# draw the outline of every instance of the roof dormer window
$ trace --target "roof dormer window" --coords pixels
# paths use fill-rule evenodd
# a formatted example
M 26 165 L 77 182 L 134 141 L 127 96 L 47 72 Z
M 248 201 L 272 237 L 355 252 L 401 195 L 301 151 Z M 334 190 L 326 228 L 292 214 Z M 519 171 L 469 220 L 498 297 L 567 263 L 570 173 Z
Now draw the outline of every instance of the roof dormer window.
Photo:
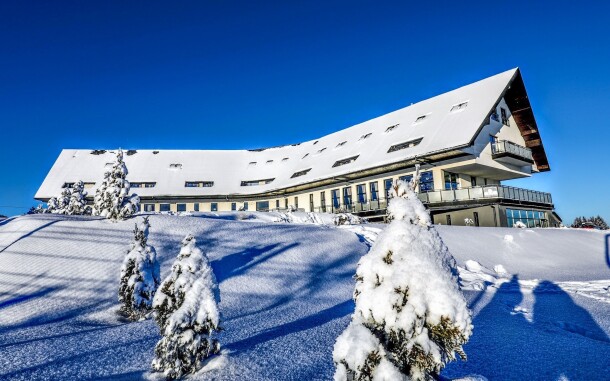
M 385 132 L 388 133 L 396 129 L 399 125 L 400 124 L 396 124 L 391 126 L 390 126 L 387 128 L 386 128 Z
M 182 164 L 180 163 L 173 163 L 169 165 L 169 169 L 182 169 Z
M 412 140 L 402 143 L 391 146 L 387 152 L 388 153 L 394 152 L 400 150 L 413 147 L 419 145 L 423 139 L 424 138 L 420 138 Z
M 348 164 L 354 162 L 359 156 L 360 155 L 356 155 L 345 159 L 339 160 L 334 163 L 332 167 L 336 167 Z
M 344 141 L 339 143 L 338 143 L 336 147 L 337 148 L 344 146 L 347 142 L 348 141 Z
M 296 172 L 290 177 L 293 178 L 305 175 L 311 170 L 311 168 Z
M 416 121 L 415 119 L 414 124 L 420 123 L 427 119 L 428 118 L 430 114 L 424 114 L 426 115 L 422 115 L 416 118 Z
M 468 104 L 468 101 L 466 101 L 452 106 L 450 112 L 455 112 L 460 111 L 466 108 Z
M 365 140 L 365 139 L 369 138 L 372 134 L 373 133 L 369 133 L 362 135 L 359 139 L 359 141 Z

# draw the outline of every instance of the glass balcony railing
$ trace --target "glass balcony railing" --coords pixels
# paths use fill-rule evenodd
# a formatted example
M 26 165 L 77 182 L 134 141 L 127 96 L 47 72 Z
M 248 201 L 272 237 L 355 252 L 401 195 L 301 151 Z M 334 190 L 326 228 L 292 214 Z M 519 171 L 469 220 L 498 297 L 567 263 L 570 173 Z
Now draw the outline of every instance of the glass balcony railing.
M 500 185 L 486 185 L 460 189 L 442 190 L 436 190 L 418 193 L 418 198 L 425 204 L 429 204 L 453 202 L 494 199 L 500 199 L 541 204 L 552 205 L 552 198 L 550 193 L 535 191 L 526 189 Z M 348 205 L 341 204 L 337 205 L 328 205 L 313 208 L 315 212 L 328 212 L 333 213 L 346 212 L 355 213 L 382 210 L 387 208 L 387 199 L 382 198 L 377 200 L 364 202 L 354 202 Z
M 499 140 L 492 143 L 491 146 L 492 151 L 492 155 L 508 154 L 516 156 L 520 158 L 524 158 L 528 161 L 533 161 L 532 151 L 529 148 L 521 146 L 512 142 L 504 140 Z

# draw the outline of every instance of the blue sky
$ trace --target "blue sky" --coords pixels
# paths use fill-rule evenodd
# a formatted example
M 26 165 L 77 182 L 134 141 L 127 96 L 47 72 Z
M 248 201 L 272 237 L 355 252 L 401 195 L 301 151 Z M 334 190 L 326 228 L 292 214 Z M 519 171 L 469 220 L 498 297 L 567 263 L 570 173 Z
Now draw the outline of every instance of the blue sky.
M 378 1 L 270 2 L 154 1 L 54 2 L 0 2 L 0 214 L 14 215 L 37 203 L 32 198 L 62 148 L 111 148 L 234 149 L 270 146 L 309 140 L 514 67 L 520 66 L 553 170 L 508 184 L 552 192 L 558 213 L 568 222 L 578 215 L 600 214 L 610 220 L 609 129 L 610 72 L 610 5 L 606 2 L 520 2 L 388 2 Z

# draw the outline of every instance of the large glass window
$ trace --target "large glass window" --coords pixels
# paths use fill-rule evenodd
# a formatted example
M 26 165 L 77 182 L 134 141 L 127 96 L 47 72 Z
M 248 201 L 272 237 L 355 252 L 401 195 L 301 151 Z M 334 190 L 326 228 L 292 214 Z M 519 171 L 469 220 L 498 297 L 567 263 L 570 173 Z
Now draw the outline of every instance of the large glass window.
M 412 180 L 413 176 L 411 175 L 404 175 L 406 176 L 401 176 L 400 175 L 399 180 L 406 181 L 404 182 L 408 183 Z
M 231 209 L 232 211 L 236 211 L 237 209 L 236 203 L 234 202 L 232 202 L 231 205 Z
M 177 211 L 180 212 L 185 212 L 186 210 L 186 204 L 177 204 Z
M 422 172 L 420 175 L 420 192 L 424 192 L 433 191 L 434 189 L 434 182 L 433 173 L 432 171 L 428 171 L 426 172 Z
M 160 211 L 162 212 L 166 211 L 170 211 L 170 204 L 168 203 L 164 203 L 159 205 L 160 207 Z
M 393 179 L 391 178 L 384 180 L 384 186 L 386 199 L 390 198 L 389 197 L 390 190 L 392 187 L 393 183 Z
M 367 201 L 366 188 L 366 184 L 359 184 L 361 185 L 357 185 L 357 192 L 358 202 L 362 204 L 366 203 Z
M 312 194 L 309 195 L 310 208 L 310 212 L 314 212 L 314 195 Z
M 248 202 L 244 202 L 243 205 L 243 210 L 246 211 L 248 210 L 249 206 Z
M 199 203 L 194 203 L 194 211 L 199 211 Z
M 259 211 L 265 211 L 265 212 L 269 211 L 269 201 L 260 201 L 256 202 L 256 210 Z
M 295 196 L 294 199 L 294 206 L 296 210 L 297 208 L 297 211 L 299 207 L 298 202 L 298 196 Z
M 352 192 L 351 187 L 344 187 L 343 190 L 343 201 L 344 205 L 348 208 L 351 208 L 352 204 Z
M 523 223 L 526 226 L 531 228 L 536 227 L 548 227 L 548 221 L 546 217 L 546 213 L 542 211 L 517 209 L 514 209 L 506 208 L 507 226 L 512 227 L 519 222 Z
M 154 212 L 155 210 L 155 204 L 144 204 L 144 211 L 147 212 Z
M 331 190 L 332 204 L 333 202 L 333 208 L 336 209 L 340 208 L 339 189 L 333 189 L 335 190 Z
M 276 200 L 276 209 L 279 209 L 280 207 L 280 200 L 278 200 L 280 199 Z
M 218 203 L 211 203 L 210 209 L 213 213 L 214 212 L 218 211 Z
M 326 212 L 326 204 L 325 191 L 323 191 L 320 193 L 321 203 L 321 210 L 322 212 Z
M 371 201 L 377 201 L 378 199 L 378 182 L 377 181 L 369 183 Z
M 457 174 L 448 172 L 445 172 L 444 175 L 445 189 L 447 190 L 454 189 L 458 189 L 458 179 Z

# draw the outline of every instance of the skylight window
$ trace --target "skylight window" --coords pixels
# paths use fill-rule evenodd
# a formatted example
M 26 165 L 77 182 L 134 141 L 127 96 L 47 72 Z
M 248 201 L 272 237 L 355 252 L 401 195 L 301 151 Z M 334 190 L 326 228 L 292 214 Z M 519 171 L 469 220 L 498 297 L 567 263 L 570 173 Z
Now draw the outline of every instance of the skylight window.
M 304 159 L 309 156 L 309 153 L 307 153 L 301 158 Z
M 290 177 L 293 178 L 294 178 L 305 175 L 311 170 L 311 168 L 296 172 Z
M 266 163 L 267 164 L 273 163 L 274 160 L 267 160 Z
M 282 159 L 282 162 L 288 161 L 289 159 L 290 158 L 286 157 Z
M 250 161 L 248 165 L 250 166 L 254 166 L 258 163 L 255 161 L 251 162 Z
M 347 142 L 348 141 L 345 141 L 338 143 L 336 147 L 337 148 L 338 148 L 346 144 Z
M 413 147 L 419 145 L 423 139 L 424 138 L 420 138 L 412 140 L 402 143 L 391 146 L 387 152 L 388 153 L 389 153 L 400 150 Z
M 320 141 L 317 140 L 312 144 L 315 145 Z
M 182 164 L 180 163 L 173 163 L 169 165 L 169 168 L 172 169 L 182 169 Z
M 319 154 L 326 150 L 326 147 L 323 148 L 317 151 L 318 155 Z
M 214 182 L 212 181 L 186 181 L 185 183 L 185 187 L 190 187 L 188 188 L 195 187 L 212 187 L 214 186 Z
M 400 124 L 396 124 L 391 126 L 390 126 L 384 131 L 387 133 L 388 133 L 392 131 L 398 127 L 399 125 Z
M 452 106 L 450 112 L 453 112 L 460 111 L 466 108 L 468 104 L 468 101 L 466 101 Z
M 359 138 L 359 142 L 360 141 L 364 140 L 368 138 L 372 135 L 372 133 L 368 133 L 364 135 L 363 135 Z
M 358 155 L 351 157 L 345 159 L 339 160 L 334 163 L 332 167 L 336 167 L 348 164 L 353 162 L 360 156 Z
M 425 114 L 427 115 L 422 115 L 416 118 L 416 119 L 414 123 L 419 123 L 423 122 L 426 118 L 428 118 L 430 114 Z
M 275 178 L 269 178 L 271 179 L 252 180 L 245 181 L 241 181 L 241 186 L 255 186 L 267 184 L 271 183 Z

